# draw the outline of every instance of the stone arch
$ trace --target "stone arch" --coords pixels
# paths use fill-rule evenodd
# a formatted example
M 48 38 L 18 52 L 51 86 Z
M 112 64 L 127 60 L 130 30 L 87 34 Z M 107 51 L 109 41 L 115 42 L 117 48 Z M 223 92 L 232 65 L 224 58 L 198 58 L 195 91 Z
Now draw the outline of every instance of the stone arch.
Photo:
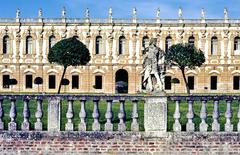
M 120 69 L 116 71 L 115 76 L 115 89 L 116 93 L 128 93 L 128 80 L 129 82 L 128 74 L 127 70 L 123 69 Z

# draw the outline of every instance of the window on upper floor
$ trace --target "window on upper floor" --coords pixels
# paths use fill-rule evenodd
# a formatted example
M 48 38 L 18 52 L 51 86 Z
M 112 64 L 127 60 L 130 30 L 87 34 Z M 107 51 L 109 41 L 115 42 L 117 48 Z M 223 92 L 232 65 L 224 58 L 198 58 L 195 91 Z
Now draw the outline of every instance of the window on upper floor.
M 215 36 L 211 38 L 211 55 L 217 55 L 218 45 L 218 38 Z
M 98 54 L 102 53 L 103 47 L 102 37 L 101 36 L 97 36 L 96 39 L 96 49 L 95 50 L 96 54 Z
M 194 45 L 195 41 L 195 38 L 192 36 L 190 36 L 188 40 L 188 43 L 192 45 Z
M 26 54 L 32 54 L 33 52 L 33 38 L 31 36 L 27 36 L 26 41 Z
M 56 42 L 56 39 L 54 35 L 51 35 L 49 38 L 49 48 L 50 50 L 52 46 L 53 47 Z
M 168 50 L 172 44 L 172 40 L 171 36 L 168 36 L 165 41 L 165 50 L 168 51 Z
M 125 50 L 125 38 L 126 37 L 122 36 L 120 37 L 119 38 L 119 55 L 124 54 Z
M 146 36 L 144 36 L 142 42 L 142 46 L 143 48 L 147 48 L 149 45 L 149 38 Z
M 3 38 L 3 54 L 8 54 L 9 53 L 10 45 L 10 39 L 8 35 L 5 35 Z
M 234 40 L 234 55 L 240 55 L 240 37 L 235 37 Z

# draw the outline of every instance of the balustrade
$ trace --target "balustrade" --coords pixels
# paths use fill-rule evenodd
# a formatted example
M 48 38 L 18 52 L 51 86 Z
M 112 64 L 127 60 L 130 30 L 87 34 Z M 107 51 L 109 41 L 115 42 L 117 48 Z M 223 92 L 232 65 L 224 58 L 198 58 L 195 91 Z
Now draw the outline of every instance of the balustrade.
M 155 96 L 124 96 L 110 95 L 108 96 L 100 95 L 30 95 L 0 95 L 0 130 L 7 130 L 3 127 L 5 122 L 9 131 L 21 130 L 24 131 L 35 130 L 39 131 L 46 130 L 53 132 L 62 130 L 69 131 L 79 130 L 80 131 L 86 131 L 91 130 L 99 133 L 102 130 L 111 132 L 115 130 L 119 132 L 124 132 L 129 129 L 133 132 L 140 132 L 140 125 L 139 120 L 143 121 L 143 118 L 139 119 L 139 105 L 142 105 L 142 99 L 144 102 L 144 124 L 145 132 L 167 132 L 167 124 L 171 126 L 169 132 L 171 132 L 171 127 L 174 132 L 209 132 L 207 131 L 219 132 L 223 131 L 227 132 L 240 131 L 240 96 L 188 96 L 168 97 L 168 104 L 174 104 L 174 106 L 168 106 L 173 109 L 167 109 L 167 97 Z M 31 114 L 32 110 L 35 111 L 35 122 L 31 122 Z M 4 109 L 9 108 L 6 112 L 9 110 L 9 120 L 7 115 L 4 115 Z M 167 113 L 173 116 L 173 118 L 167 118 Z M 61 109 L 66 108 L 66 113 L 62 113 Z M 61 101 L 64 100 L 68 101 L 66 103 Z M 237 118 L 238 121 L 231 120 Z M 168 110 L 173 111 L 171 114 Z M 49 120 L 46 122 L 46 117 Z
M 188 97 L 181 96 L 177 97 L 170 97 L 170 101 L 171 100 L 174 102 L 175 106 L 175 111 L 173 115 L 174 122 L 172 125 L 172 130 L 175 132 L 183 132 L 183 126 L 186 125 L 186 131 L 189 132 L 206 132 L 208 131 L 219 132 L 223 131 L 228 132 L 233 132 L 234 130 L 234 125 L 236 125 L 237 130 L 239 133 L 240 129 L 240 97 L 238 96 L 192 96 Z M 188 112 L 186 113 L 187 123 L 185 124 L 181 121 L 179 120 L 183 117 L 180 112 L 181 108 L 186 108 L 186 104 L 181 106 L 180 102 L 181 100 L 181 103 L 187 102 Z M 238 120 L 237 124 L 233 124 L 232 117 L 233 119 L 233 112 L 232 110 L 233 102 L 238 102 L 238 111 L 236 112 Z M 196 109 L 196 108 L 199 103 L 200 105 L 201 109 Z M 225 117 L 226 121 L 225 121 L 221 118 L 219 117 Z M 211 126 L 211 129 L 208 127 Z M 195 110 L 197 111 L 199 112 L 195 112 Z M 199 116 L 199 118 L 197 117 L 195 116 Z M 224 111 L 224 113 L 221 112 Z M 208 109 L 209 106 L 209 111 Z M 199 120 L 200 117 L 200 122 Z

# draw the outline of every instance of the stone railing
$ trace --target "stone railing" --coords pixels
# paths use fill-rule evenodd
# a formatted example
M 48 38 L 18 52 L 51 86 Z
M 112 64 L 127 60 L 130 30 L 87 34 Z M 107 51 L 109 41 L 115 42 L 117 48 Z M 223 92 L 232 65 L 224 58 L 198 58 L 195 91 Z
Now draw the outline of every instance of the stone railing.
M 25 23 L 72 23 L 94 23 L 98 24 L 105 23 L 116 23 L 129 24 L 133 23 L 146 24 L 154 24 L 158 23 L 165 24 L 175 24 L 179 23 L 192 24 L 199 24 L 203 23 L 208 24 L 220 24 L 224 23 L 233 24 L 238 24 L 240 23 L 240 19 L 230 19 L 226 21 L 227 20 L 221 19 L 207 19 L 203 20 L 199 19 L 180 19 L 182 20 L 176 19 L 138 19 L 134 20 L 129 18 L 129 19 L 124 18 L 126 19 L 115 18 L 111 19 L 105 18 L 88 18 L 90 19 L 84 18 L 18 18 L 0 18 L 0 23 L 20 23 L 18 22 Z
M 125 102 L 131 105 L 131 121 L 130 130 L 135 132 L 139 131 L 138 112 L 139 111 L 138 106 L 139 102 L 144 102 L 144 125 L 145 131 L 161 131 L 166 132 L 166 121 L 167 119 L 166 114 L 167 97 L 155 96 L 130 96 L 122 95 L 124 96 L 114 95 L 0 95 L 0 130 L 17 131 L 15 130 L 28 131 L 30 130 L 43 131 L 43 122 L 42 118 L 47 115 L 47 131 L 52 132 L 59 132 L 62 124 L 61 120 L 62 116 L 66 116 L 67 121 L 65 125 L 65 131 L 74 131 L 74 118 L 78 117 L 79 122 L 78 123 L 77 131 L 87 131 L 87 125 L 86 117 L 91 118 L 91 131 L 113 131 L 113 104 L 115 104 L 115 111 L 114 115 L 118 117 L 117 130 L 118 132 L 122 132 L 126 131 L 126 119 Z M 86 107 L 89 106 L 87 101 L 92 101 L 91 116 L 87 115 Z M 104 109 L 105 113 L 99 113 L 99 105 L 103 101 L 106 105 L 106 109 Z M 100 115 L 104 115 L 105 119 L 104 124 L 104 129 L 100 128 Z M 79 112 L 76 117 L 73 111 L 77 111 L 73 107 L 74 104 L 78 104 Z M 62 101 L 67 101 L 67 106 L 65 109 L 66 113 L 63 114 Z M 31 117 L 36 117 L 30 120 L 30 106 L 31 104 L 35 104 L 34 109 L 31 105 L 31 112 L 34 111 L 35 115 L 32 114 Z M 43 109 L 43 102 L 45 105 L 45 112 Z M 30 124 L 34 124 L 34 127 L 30 128 Z M 20 118 L 16 120 L 17 114 Z M 7 116 L 11 117 L 9 121 L 8 120 Z M 118 105 L 116 114 L 116 104 Z M 22 121 L 19 121 L 21 117 Z M 21 125 L 21 128 L 17 127 Z
M 172 96 L 168 97 L 164 96 L 145 96 L 113 95 L 0 95 L 0 130 L 7 130 L 11 131 L 20 130 L 27 131 L 32 130 L 43 131 L 43 117 L 47 118 L 47 126 L 44 130 L 51 131 L 98 131 L 116 131 L 121 132 L 128 131 L 139 132 L 139 103 L 144 104 L 144 113 L 141 119 L 142 129 L 141 131 L 154 133 L 183 132 L 206 132 L 211 131 L 216 132 L 223 131 L 227 132 L 240 131 L 240 96 Z M 35 104 L 34 109 L 32 105 L 31 107 L 35 113 L 34 118 L 30 118 L 30 111 L 29 104 Z M 126 119 L 127 114 L 130 123 L 127 130 Z M 105 104 L 104 110 L 99 109 L 99 105 Z M 126 113 L 125 104 L 131 107 Z M 16 121 L 16 116 L 21 117 L 22 121 Z M 62 105 L 63 100 L 65 103 L 65 110 L 63 110 Z M 43 102 L 45 105 L 45 111 L 43 111 Z M 113 124 L 113 114 L 116 117 Z M 22 111 L 16 111 L 16 107 Z M 5 118 L 9 116 L 10 120 Z M 62 121 L 64 116 L 65 122 Z M 30 128 L 30 123 L 33 126 Z M 87 101 L 91 101 L 91 104 Z M 75 109 L 77 106 L 78 110 Z M 17 128 L 18 126 L 22 128 Z M 170 128 L 173 130 L 168 130 Z
M 171 100 L 176 103 L 175 104 L 175 111 L 172 115 L 173 115 L 174 121 L 172 128 L 174 132 L 181 132 L 183 131 L 182 127 L 186 125 L 186 131 L 189 132 L 199 131 L 200 132 L 208 132 L 206 131 L 219 132 L 220 130 L 220 126 L 224 126 L 225 127 L 221 131 L 229 132 L 233 132 L 234 130 L 234 126 L 232 118 L 235 117 L 235 131 L 240 131 L 240 96 L 194 96 L 186 97 L 182 96 L 180 97 L 170 97 L 170 101 Z M 180 112 L 182 108 L 186 108 L 187 106 L 187 112 L 184 114 L 186 115 L 187 123 L 185 124 L 181 124 L 180 119 L 185 116 L 183 116 L 183 112 Z M 200 117 L 199 121 L 201 122 L 197 124 L 195 123 L 198 121 L 193 121 L 195 120 L 197 115 Z M 198 105 L 198 109 L 194 108 L 194 104 Z M 185 103 L 184 102 L 188 104 L 184 106 L 180 103 Z M 235 111 L 233 113 L 233 106 L 234 104 L 234 109 Z M 220 121 L 220 115 L 222 119 Z M 195 110 L 197 111 L 199 112 L 195 112 Z M 208 120 L 211 119 L 211 121 Z M 237 119 L 238 123 L 236 121 Z M 198 128 L 198 130 L 195 129 Z

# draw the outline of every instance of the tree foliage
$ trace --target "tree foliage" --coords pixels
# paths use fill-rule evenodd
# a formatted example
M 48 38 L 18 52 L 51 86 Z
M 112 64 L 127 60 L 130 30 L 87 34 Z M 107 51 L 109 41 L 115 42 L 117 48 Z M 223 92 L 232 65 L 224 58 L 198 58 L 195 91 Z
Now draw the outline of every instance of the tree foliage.
M 195 45 L 188 44 L 184 44 L 180 43 L 171 46 L 165 56 L 165 64 L 171 66 L 177 66 L 181 70 L 184 80 L 188 95 L 190 92 L 187 80 L 186 81 L 185 70 L 186 68 L 193 69 L 195 69 L 195 67 L 199 67 L 205 62 L 205 58 L 204 54 L 200 49 L 198 50 L 193 46 Z
M 89 51 L 85 45 L 75 37 L 71 37 L 71 38 L 64 39 L 58 42 L 49 50 L 48 57 L 48 61 L 51 63 L 55 63 L 63 66 L 64 68 L 64 69 L 60 83 L 58 93 L 60 93 L 61 87 L 61 82 L 64 77 L 66 70 L 68 66 L 73 66 L 86 65 L 90 60 L 91 59 Z

